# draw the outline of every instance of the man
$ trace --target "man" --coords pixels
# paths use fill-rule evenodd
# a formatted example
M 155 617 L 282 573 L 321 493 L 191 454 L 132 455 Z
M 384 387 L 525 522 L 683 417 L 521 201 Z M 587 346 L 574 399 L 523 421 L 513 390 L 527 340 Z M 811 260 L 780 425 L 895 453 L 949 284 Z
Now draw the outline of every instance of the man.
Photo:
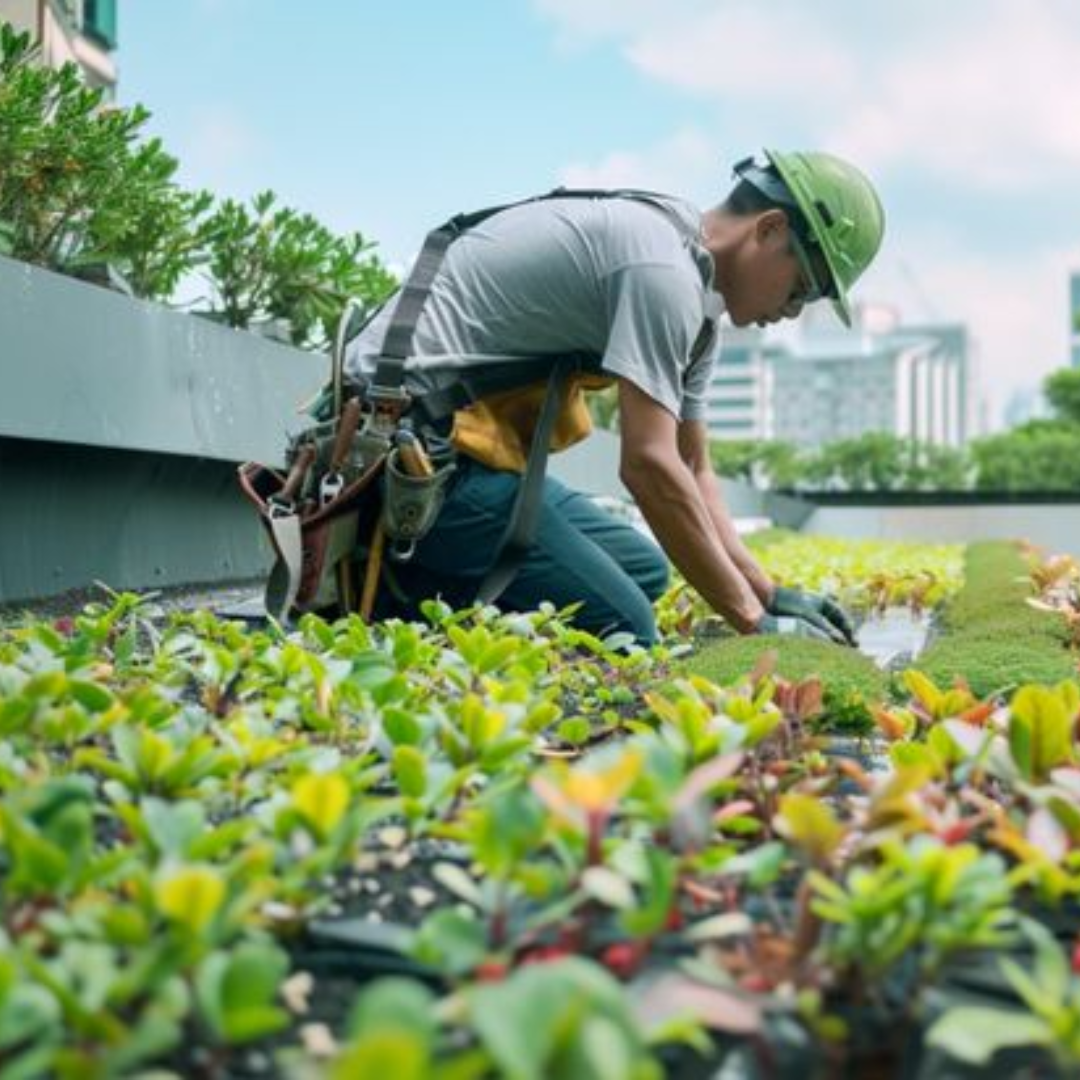
M 446 386 L 464 369 L 495 365 L 506 371 L 536 358 L 582 354 L 596 358 L 595 371 L 565 394 L 551 446 L 554 450 L 584 436 L 580 389 L 616 381 L 621 433 L 620 474 L 663 550 L 552 478 L 546 478 L 535 541 L 498 603 L 512 609 L 581 603 L 577 624 L 598 633 L 628 631 L 644 644 L 657 638 L 652 603 L 668 584 L 668 558 L 708 603 L 741 633 L 778 633 L 846 641 L 853 635 L 845 612 L 827 598 L 775 586 L 739 538 L 723 502 L 709 458 L 705 406 L 719 317 L 725 312 L 735 326 L 765 325 L 798 316 L 806 304 L 826 297 L 849 326 L 848 290 L 876 255 L 883 232 L 883 212 L 875 191 L 860 171 L 830 154 L 767 151 L 763 162 L 748 160 L 736 165 L 737 184 L 723 204 L 702 213 L 678 198 L 627 192 L 621 197 L 564 197 L 519 204 L 482 221 L 451 244 L 421 314 L 406 369 L 406 386 L 416 394 Z M 538 407 L 537 397 L 509 392 L 457 412 L 449 436 L 458 451 L 458 469 L 439 517 L 408 563 L 394 568 L 395 590 L 406 611 L 423 597 L 441 595 L 454 605 L 470 602 L 496 558 L 516 494 Z M 392 304 L 350 344 L 345 368 L 353 380 L 370 377 L 394 310 Z

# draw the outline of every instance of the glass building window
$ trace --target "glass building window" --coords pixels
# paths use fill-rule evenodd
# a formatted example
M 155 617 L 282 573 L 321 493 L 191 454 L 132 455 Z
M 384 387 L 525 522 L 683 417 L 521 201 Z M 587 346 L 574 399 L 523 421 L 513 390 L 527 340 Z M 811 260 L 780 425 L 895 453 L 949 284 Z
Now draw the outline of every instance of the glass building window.
M 117 45 L 117 0 L 84 0 L 83 33 L 94 40 L 108 50 L 114 50 Z

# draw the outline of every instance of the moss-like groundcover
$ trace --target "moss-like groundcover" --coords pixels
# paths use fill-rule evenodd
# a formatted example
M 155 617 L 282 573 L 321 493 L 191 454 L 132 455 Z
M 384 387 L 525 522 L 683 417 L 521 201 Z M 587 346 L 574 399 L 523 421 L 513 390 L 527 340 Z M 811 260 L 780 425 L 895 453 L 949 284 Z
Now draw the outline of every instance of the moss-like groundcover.
M 1078 676 L 1076 656 L 1066 648 L 1070 635 L 1059 613 L 1037 609 L 1027 602 L 1035 596 L 1029 563 L 1017 543 L 997 541 L 970 545 L 965 552 L 963 584 L 939 612 L 931 646 L 917 658 L 916 667 L 939 686 L 948 687 L 960 680 L 968 684 L 976 696 L 1002 698 L 1023 684 L 1055 685 Z M 848 734 L 866 734 L 874 729 L 873 706 L 902 700 L 908 692 L 903 681 L 879 670 L 865 655 L 828 644 L 773 636 L 726 638 L 704 647 L 687 661 L 686 669 L 724 685 L 738 680 L 770 653 L 775 654 L 775 673 L 796 683 L 817 675 L 824 685 L 824 710 L 816 724 L 819 730 Z M 899 594 L 904 586 L 885 583 L 871 576 L 858 582 L 862 592 L 849 588 L 857 603 L 866 606 L 869 587 Z M 919 577 L 916 562 L 896 580 L 901 583 Z M 772 545 L 788 543 L 782 536 L 771 536 Z
M 867 734 L 873 730 L 872 705 L 890 697 L 890 678 L 867 657 L 855 651 L 823 642 L 785 638 L 773 634 L 727 639 L 708 646 L 687 661 L 687 669 L 724 686 L 745 678 L 747 672 L 773 654 L 776 675 L 791 682 L 801 682 L 816 676 L 824 687 L 823 712 L 815 724 L 819 729 L 842 734 Z
M 938 683 L 948 685 L 958 677 L 964 678 L 979 697 L 1006 692 L 1026 683 L 1052 684 L 1077 677 L 1076 657 L 1067 650 L 1068 632 L 1059 614 L 1034 609 L 1027 601 L 1034 596 L 1029 567 L 1017 545 L 1006 542 L 988 542 L 971 545 L 967 550 L 964 589 L 943 609 L 940 637 L 918 658 L 918 667 Z

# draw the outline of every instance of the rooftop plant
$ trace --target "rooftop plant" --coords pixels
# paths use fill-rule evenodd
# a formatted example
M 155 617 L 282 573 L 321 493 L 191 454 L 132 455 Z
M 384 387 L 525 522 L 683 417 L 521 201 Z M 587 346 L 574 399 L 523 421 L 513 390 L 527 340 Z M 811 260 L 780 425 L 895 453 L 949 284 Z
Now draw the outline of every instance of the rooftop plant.
M 675 1041 L 713 1061 L 755 1047 L 798 1048 L 803 1069 L 880 1069 L 933 1018 L 933 1004 L 971 957 L 995 970 L 1029 917 L 1065 918 L 1080 892 L 1078 689 L 1072 680 L 985 696 L 966 683 L 907 671 L 892 687 L 854 651 L 810 642 L 731 641 L 693 660 L 727 658 L 723 684 L 689 671 L 663 646 L 647 652 L 577 631 L 550 607 L 524 615 L 426 605 L 426 623 L 366 625 L 357 618 L 251 631 L 200 612 L 163 616 L 148 599 L 120 594 L 56 624 L 28 621 L 0 628 L 0 1065 L 18 1074 L 129 1075 L 141 1069 L 236 1070 L 246 1046 L 291 1045 L 276 1061 L 306 1076 L 348 1075 L 378 1067 L 395 1075 L 608 1075 L 658 1075 Z M 425 979 L 373 985 L 329 1032 L 303 1022 L 294 970 L 318 925 L 334 925 L 344 909 L 398 966 Z M 994 1047 L 1029 1045 L 1071 1063 L 1069 986 L 1054 975 L 1057 956 L 1024 981 L 1003 965 L 1015 997 Z M 862 729 L 874 724 L 890 770 L 828 752 L 818 733 L 842 716 L 844 678 L 853 680 Z M 1062 616 L 1026 605 L 1032 572 L 1045 591 L 1069 580 L 1065 566 L 1022 572 L 1008 603 L 1058 628 L 1057 648 L 1067 657 Z M 959 1057 L 975 1052 L 947 1012 L 933 1040 Z M 1016 570 L 1015 550 L 975 549 L 970 566 Z M 404 904 L 402 881 L 418 896 L 390 928 L 373 896 Z
M 178 163 L 165 152 L 159 140 L 142 138 L 149 112 L 139 106 L 123 109 L 105 105 L 102 92 L 85 86 L 75 63 L 56 69 L 40 64 L 29 34 L 18 34 L 7 23 L 0 25 L 0 220 L 5 223 L 5 250 L 10 256 L 52 269 L 71 270 L 91 262 L 113 262 L 141 295 L 159 299 L 170 295 L 180 276 L 195 264 L 197 242 L 190 225 L 204 207 L 206 197 L 183 194 L 172 181 Z
M 213 291 L 213 307 L 230 326 L 246 328 L 260 320 L 279 319 L 286 323 L 290 340 L 297 346 L 327 348 L 343 306 L 350 297 L 359 297 L 374 307 L 391 293 L 397 282 L 372 253 L 374 245 L 358 233 L 339 238 L 310 215 L 279 205 L 273 192 L 258 193 L 248 205 L 232 199 L 221 200 L 205 220 L 206 275 Z

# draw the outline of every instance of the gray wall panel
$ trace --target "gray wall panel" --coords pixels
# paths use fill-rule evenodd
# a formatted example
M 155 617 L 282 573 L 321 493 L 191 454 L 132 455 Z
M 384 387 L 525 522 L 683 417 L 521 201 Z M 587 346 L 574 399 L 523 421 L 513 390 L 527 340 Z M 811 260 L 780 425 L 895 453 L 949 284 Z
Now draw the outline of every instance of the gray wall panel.
M 310 396 L 328 376 L 328 360 L 178 312 L 0 257 L 0 435 L 238 461 L 251 458 L 273 463 L 280 459 L 286 431 L 300 425 L 296 404 Z
M 0 438 L 0 603 L 52 595 L 100 581 L 114 588 L 137 588 L 250 578 L 264 573 L 269 567 L 269 546 L 248 503 L 239 495 L 233 464 L 206 459 Z

